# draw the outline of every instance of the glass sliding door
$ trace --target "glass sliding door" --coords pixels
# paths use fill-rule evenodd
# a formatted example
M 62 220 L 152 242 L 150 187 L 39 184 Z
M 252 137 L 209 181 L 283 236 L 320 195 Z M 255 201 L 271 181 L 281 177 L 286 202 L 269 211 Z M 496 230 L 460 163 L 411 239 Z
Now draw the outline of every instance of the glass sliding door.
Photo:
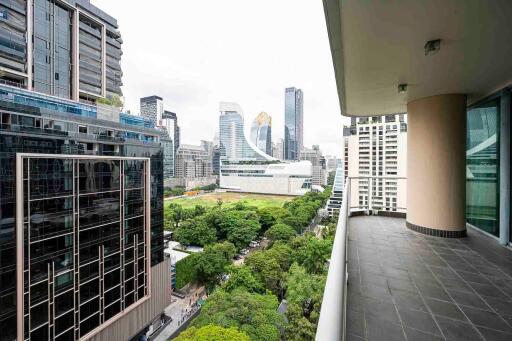
M 469 223 L 499 238 L 499 143 L 500 97 L 469 108 L 467 114 L 466 174 L 466 218 Z

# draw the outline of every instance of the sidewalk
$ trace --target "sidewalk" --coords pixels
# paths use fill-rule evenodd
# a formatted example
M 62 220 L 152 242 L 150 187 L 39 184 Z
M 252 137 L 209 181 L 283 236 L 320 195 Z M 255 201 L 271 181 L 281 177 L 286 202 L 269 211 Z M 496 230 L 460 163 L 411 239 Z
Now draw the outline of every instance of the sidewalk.
M 173 296 L 174 302 L 165 309 L 166 315 L 172 317 L 172 322 L 167 325 L 153 341 L 165 341 L 178 330 L 180 326 L 186 322 L 197 308 L 194 308 L 194 303 L 201 298 L 200 292 L 204 290 L 203 288 L 199 288 L 183 299 Z

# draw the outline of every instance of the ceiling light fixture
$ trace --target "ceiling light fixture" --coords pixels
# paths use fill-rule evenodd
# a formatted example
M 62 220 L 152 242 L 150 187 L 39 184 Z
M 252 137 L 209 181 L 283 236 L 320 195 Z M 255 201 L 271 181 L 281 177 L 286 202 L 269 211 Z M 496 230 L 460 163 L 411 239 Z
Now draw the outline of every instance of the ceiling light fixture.
M 398 93 L 400 94 L 404 94 L 408 91 L 407 90 L 408 85 L 406 84 L 399 84 L 398 87 Z
M 437 39 L 433 40 L 427 41 L 425 45 L 424 44 L 425 56 L 430 55 L 432 55 L 438 52 L 439 52 L 440 48 L 441 39 Z

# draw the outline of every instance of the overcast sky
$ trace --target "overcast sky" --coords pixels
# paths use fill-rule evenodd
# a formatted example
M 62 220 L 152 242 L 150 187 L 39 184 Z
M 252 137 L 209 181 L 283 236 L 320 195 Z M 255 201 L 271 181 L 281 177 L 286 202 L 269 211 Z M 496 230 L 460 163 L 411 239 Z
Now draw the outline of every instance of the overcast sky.
M 183 143 L 198 144 L 201 139 L 212 140 L 214 132 L 218 130 L 218 102 L 223 101 L 237 102 L 243 108 L 246 127 L 260 111 L 264 111 L 271 115 L 273 120 L 272 138 L 276 141 L 284 134 L 284 89 L 293 85 L 304 90 L 304 142 L 307 147 L 318 143 L 325 154 L 341 155 L 342 120 L 339 111 L 339 107 L 322 3 L 320 0 L 146 0 L 142 1 L 90 0 L 98 7 L 117 18 L 123 39 L 123 53 L 122 60 L 125 107 L 138 114 L 140 97 L 158 95 L 163 98 L 166 109 L 177 113 Z

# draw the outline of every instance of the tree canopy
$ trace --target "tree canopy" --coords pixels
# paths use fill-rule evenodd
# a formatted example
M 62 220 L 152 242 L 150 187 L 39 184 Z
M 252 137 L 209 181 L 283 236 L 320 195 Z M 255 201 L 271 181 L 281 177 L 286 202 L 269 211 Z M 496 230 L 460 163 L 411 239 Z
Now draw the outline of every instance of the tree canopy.
M 277 223 L 271 227 L 265 232 L 265 236 L 270 239 L 274 241 L 276 241 L 280 240 L 285 241 L 289 240 L 296 235 L 296 231 L 290 226 L 282 223 Z
M 284 318 L 277 312 L 278 304 L 276 297 L 272 295 L 251 293 L 243 290 L 236 290 L 229 293 L 223 290 L 216 290 L 208 299 L 202 309 L 200 314 L 193 323 L 194 326 L 201 327 L 212 324 L 224 327 L 235 327 L 239 330 L 246 333 L 254 341 L 280 341 L 280 329 L 284 327 Z
M 188 219 L 182 222 L 179 226 L 175 231 L 175 239 L 185 246 L 192 245 L 204 246 L 210 244 L 214 243 L 217 239 L 216 234 L 216 230 L 207 224 L 206 220 L 202 217 L 195 217 L 197 218 Z
M 249 337 L 246 333 L 238 331 L 237 329 L 232 327 L 226 328 L 210 324 L 200 328 L 191 327 L 184 331 L 177 337 L 173 340 L 178 341 L 250 341 Z

